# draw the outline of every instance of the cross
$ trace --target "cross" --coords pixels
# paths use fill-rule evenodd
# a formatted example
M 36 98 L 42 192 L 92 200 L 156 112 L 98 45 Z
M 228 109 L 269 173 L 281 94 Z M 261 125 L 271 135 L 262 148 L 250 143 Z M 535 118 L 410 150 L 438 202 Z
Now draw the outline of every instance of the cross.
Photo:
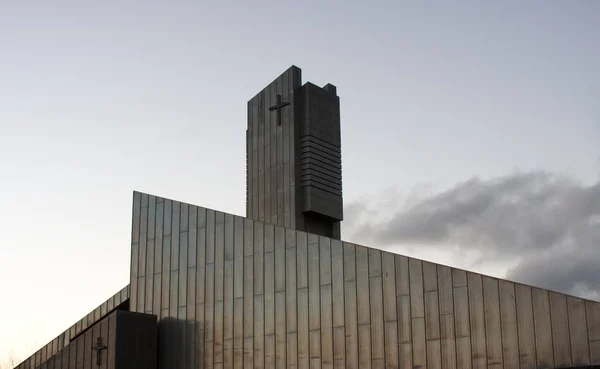
M 101 337 L 97 337 L 96 345 L 94 346 L 92 346 L 92 350 L 96 351 L 97 355 L 96 365 L 99 366 L 101 365 L 101 350 L 103 350 L 107 348 L 102 342 L 102 338 Z
M 276 104 L 270 107 L 269 106 L 269 111 L 277 110 L 277 125 L 281 125 L 281 108 L 282 108 L 290 104 L 289 102 L 282 102 L 282 96 L 278 94 L 276 100 Z

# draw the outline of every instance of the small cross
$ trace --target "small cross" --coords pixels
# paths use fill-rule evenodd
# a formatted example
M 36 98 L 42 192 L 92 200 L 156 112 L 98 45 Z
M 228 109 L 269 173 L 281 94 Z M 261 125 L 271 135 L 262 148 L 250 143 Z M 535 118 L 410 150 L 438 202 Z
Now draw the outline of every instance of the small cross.
M 286 106 L 290 104 L 289 102 L 282 102 L 282 97 L 281 95 L 277 95 L 276 102 L 276 104 L 270 107 L 269 106 L 269 111 L 277 110 L 277 125 L 281 125 L 281 109 Z
M 95 346 L 92 346 L 92 350 L 96 351 L 97 355 L 96 365 L 99 366 L 101 365 L 101 351 L 107 348 L 102 342 L 102 338 L 100 337 L 98 337 Z

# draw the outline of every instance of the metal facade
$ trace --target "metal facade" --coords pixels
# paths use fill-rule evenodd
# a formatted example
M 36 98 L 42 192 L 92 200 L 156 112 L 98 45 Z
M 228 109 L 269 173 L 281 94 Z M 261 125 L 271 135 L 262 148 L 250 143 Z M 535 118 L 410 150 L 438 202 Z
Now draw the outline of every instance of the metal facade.
M 302 84 L 301 70 L 293 65 L 248 102 L 247 157 L 247 218 L 340 239 L 340 222 L 343 218 L 341 152 L 340 107 L 335 85 L 327 84 L 323 89 L 311 83 Z
M 131 280 L 131 310 L 159 315 L 159 368 L 487 368 L 544 368 L 600 365 L 600 307 L 599 303 L 332 239 L 136 192 L 134 196 Z
M 50 358 L 64 348 L 71 342 L 93 325 L 103 318 L 108 314 L 118 308 L 128 309 L 129 299 L 129 284 L 100 305 L 50 342 L 44 346 L 16 367 L 18 369 L 34 369 Z M 60 369 L 60 366 L 55 367 Z

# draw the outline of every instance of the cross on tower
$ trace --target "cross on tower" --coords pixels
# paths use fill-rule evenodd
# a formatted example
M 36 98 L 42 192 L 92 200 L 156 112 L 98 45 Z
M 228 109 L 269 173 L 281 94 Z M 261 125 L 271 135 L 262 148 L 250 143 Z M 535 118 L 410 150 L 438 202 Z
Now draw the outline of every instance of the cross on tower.
M 101 365 L 101 351 L 107 348 L 107 346 L 102 343 L 102 339 L 101 337 L 97 337 L 96 345 L 94 346 L 92 346 L 92 350 L 96 351 L 97 356 L 96 365 L 99 366 Z
M 282 96 L 278 94 L 276 100 L 276 104 L 270 107 L 269 106 L 269 111 L 277 110 L 277 125 L 281 125 L 281 109 L 286 106 L 290 104 L 289 102 L 282 102 Z

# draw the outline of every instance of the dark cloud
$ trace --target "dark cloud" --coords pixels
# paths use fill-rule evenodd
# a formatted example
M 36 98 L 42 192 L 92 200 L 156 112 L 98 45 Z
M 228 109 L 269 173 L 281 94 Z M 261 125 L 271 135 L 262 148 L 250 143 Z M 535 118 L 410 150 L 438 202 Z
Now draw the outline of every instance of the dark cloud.
M 351 204 L 349 216 L 354 239 L 382 246 L 417 244 L 445 247 L 458 244 L 460 249 L 474 249 L 480 252 L 484 260 L 519 260 L 518 264 L 507 272 L 507 278 L 560 291 L 583 294 L 582 290 L 600 291 L 600 199 L 600 183 L 588 186 L 567 177 L 544 172 L 514 174 L 488 180 L 473 178 L 446 191 L 423 195 L 398 208 L 387 217 L 374 220 L 375 205 L 367 201 Z M 369 220 L 359 219 L 360 211 L 367 212 Z M 379 203 L 387 201 L 380 198 Z

